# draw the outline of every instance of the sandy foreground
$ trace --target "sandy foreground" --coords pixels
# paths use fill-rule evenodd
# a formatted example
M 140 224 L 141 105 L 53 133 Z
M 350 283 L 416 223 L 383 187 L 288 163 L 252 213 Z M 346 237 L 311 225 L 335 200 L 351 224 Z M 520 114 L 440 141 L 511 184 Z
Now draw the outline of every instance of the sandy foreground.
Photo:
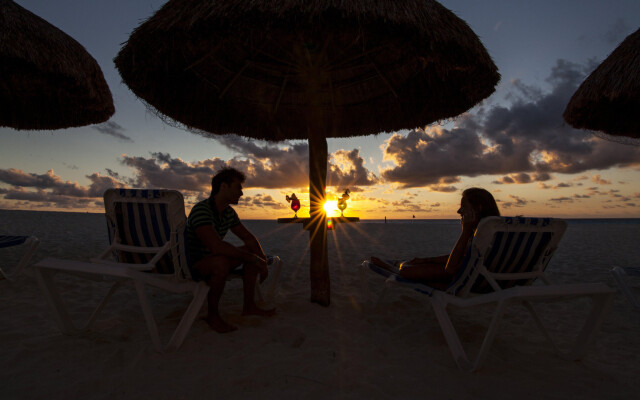
M 341 226 L 329 234 L 332 306 L 321 307 L 309 302 L 308 235 L 299 225 L 281 225 L 268 221 L 250 221 L 245 225 L 258 236 L 267 252 L 279 255 L 285 262 L 275 303 L 277 315 L 270 318 L 240 316 L 242 289 L 240 281 L 228 282 L 220 307 L 225 318 L 239 326 L 239 331 L 223 335 L 212 332 L 204 321 L 196 321 L 182 347 L 175 353 L 161 354 L 154 352 L 133 288 L 129 286 L 116 293 L 91 332 L 75 338 L 59 333 L 30 270 L 15 282 L 0 280 L 0 399 L 76 398 L 223 399 L 257 398 L 492 399 L 533 398 L 624 399 L 637 398 L 640 388 L 640 317 L 619 294 L 586 358 L 578 362 L 562 360 L 549 346 L 523 308 L 512 307 L 506 315 L 483 369 L 472 374 L 458 371 L 428 301 L 423 295 L 401 288 L 390 291 L 376 310 L 364 303 L 360 290 L 359 262 L 371 255 L 394 258 L 443 254 L 450 250 L 460 230 L 458 223 L 363 223 Z M 571 223 L 558 252 L 550 265 L 549 274 L 554 282 L 612 282 L 607 272 L 611 265 L 631 266 L 640 259 L 640 224 L 598 223 Z M 87 260 L 106 246 L 106 230 L 103 215 L 18 212 L 0 211 L 0 234 L 36 234 L 42 243 L 34 259 L 49 257 Z M 559 340 L 570 339 L 582 323 L 589 301 L 581 299 L 541 305 L 543 315 Z M 106 291 L 108 286 L 61 275 L 58 280 L 74 317 L 83 318 Z M 453 321 L 468 349 L 478 349 L 490 317 L 490 309 L 454 310 Z M 151 290 L 161 334 L 167 341 L 190 298 Z M 367 280 L 375 297 L 381 292 L 383 279 L 370 273 Z M 2 266 L 13 263 L 17 256 L 12 248 L 0 250 Z

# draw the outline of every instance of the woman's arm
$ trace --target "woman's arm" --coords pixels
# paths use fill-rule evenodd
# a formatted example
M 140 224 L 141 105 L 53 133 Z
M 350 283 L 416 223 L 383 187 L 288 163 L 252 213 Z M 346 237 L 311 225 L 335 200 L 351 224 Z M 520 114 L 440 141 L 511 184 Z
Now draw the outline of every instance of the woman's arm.
M 461 267 L 470 241 L 474 234 L 478 224 L 479 220 L 477 213 L 470 207 L 469 207 L 462 216 L 462 223 L 463 227 L 462 232 L 455 245 L 446 263 L 445 270 L 448 275 L 454 275 Z
M 447 275 L 454 275 L 459 270 L 462 265 L 466 252 L 468 248 L 469 241 L 473 236 L 473 231 L 465 230 L 464 229 L 457 241 L 446 263 L 444 270 Z

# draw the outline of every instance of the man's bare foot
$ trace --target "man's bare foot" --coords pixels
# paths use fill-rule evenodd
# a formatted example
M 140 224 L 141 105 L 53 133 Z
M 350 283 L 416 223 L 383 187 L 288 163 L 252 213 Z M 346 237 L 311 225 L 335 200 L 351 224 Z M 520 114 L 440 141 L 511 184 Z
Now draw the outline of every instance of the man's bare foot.
M 224 321 L 220 316 L 207 316 L 209 317 L 203 318 L 209 325 L 212 329 L 219 333 L 226 333 L 234 331 L 238 329 L 237 327 Z
M 244 316 L 250 315 L 267 316 L 271 316 L 275 315 L 276 311 L 276 309 L 275 308 L 267 309 L 262 309 L 260 308 L 256 305 L 248 307 L 244 307 L 242 314 Z

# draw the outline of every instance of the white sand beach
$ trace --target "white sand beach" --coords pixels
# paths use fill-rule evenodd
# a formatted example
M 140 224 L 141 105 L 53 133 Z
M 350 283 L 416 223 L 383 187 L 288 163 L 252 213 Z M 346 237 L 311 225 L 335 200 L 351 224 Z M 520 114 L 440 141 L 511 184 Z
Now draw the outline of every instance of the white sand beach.
M 255 398 L 364 399 L 540 399 L 626 399 L 637 398 L 640 388 L 640 315 L 619 295 L 586 357 L 578 362 L 561 359 L 547 344 L 524 309 L 510 308 L 482 369 L 473 373 L 459 372 L 425 296 L 400 287 L 389 293 L 376 311 L 362 305 L 358 264 L 372 255 L 395 259 L 448 253 L 460 230 L 459 224 L 450 221 L 421 223 L 362 223 L 340 226 L 329 235 L 331 282 L 331 306 L 325 308 L 309 302 L 308 234 L 297 224 L 279 225 L 271 221 L 249 221 L 246 225 L 259 237 L 268 253 L 279 255 L 285 263 L 276 299 L 276 317 L 241 317 L 241 282 L 229 282 L 220 305 L 224 317 L 240 327 L 238 331 L 224 335 L 213 332 L 204 321 L 196 321 L 182 347 L 174 353 L 162 354 L 154 352 L 134 290 L 127 286 L 114 296 L 92 331 L 76 338 L 59 333 L 30 270 L 13 282 L 0 280 L 0 399 L 78 398 L 87 399 L 251 399 Z M 613 265 L 630 266 L 640 261 L 640 223 L 571 223 L 560 248 L 548 269 L 553 282 L 612 282 L 607 271 Z M 103 215 L 46 213 L 0 210 L 0 234 L 34 234 L 42 241 L 34 260 L 51 257 L 85 260 L 99 253 L 108 243 Z M 545 316 L 557 338 L 564 338 L 577 330 L 586 312 L 586 300 L 544 304 Z M 61 275 L 59 279 L 74 317 L 83 317 L 108 286 Z M 168 338 L 190 298 L 153 290 L 154 308 L 163 338 Z M 478 348 L 491 314 L 483 308 L 454 312 L 454 322 L 468 348 Z M 17 259 L 15 249 L 1 249 L 0 260 L 4 266 Z M 370 273 L 368 279 L 375 296 L 382 288 L 382 279 Z

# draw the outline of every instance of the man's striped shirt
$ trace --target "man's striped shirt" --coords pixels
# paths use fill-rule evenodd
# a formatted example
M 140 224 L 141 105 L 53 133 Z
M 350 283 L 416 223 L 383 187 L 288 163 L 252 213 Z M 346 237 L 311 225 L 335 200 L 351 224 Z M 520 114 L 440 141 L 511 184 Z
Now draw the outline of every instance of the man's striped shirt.
M 211 225 L 222 240 L 230 229 L 240 224 L 240 220 L 236 212 L 228 205 L 219 216 L 212 198 L 209 198 L 198 203 L 193 207 L 188 217 L 186 225 L 187 239 L 187 246 L 189 265 L 192 266 L 206 256 L 212 253 L 207 247 L 198 237 L 195 231 L 199 227 L 207 225 Z

